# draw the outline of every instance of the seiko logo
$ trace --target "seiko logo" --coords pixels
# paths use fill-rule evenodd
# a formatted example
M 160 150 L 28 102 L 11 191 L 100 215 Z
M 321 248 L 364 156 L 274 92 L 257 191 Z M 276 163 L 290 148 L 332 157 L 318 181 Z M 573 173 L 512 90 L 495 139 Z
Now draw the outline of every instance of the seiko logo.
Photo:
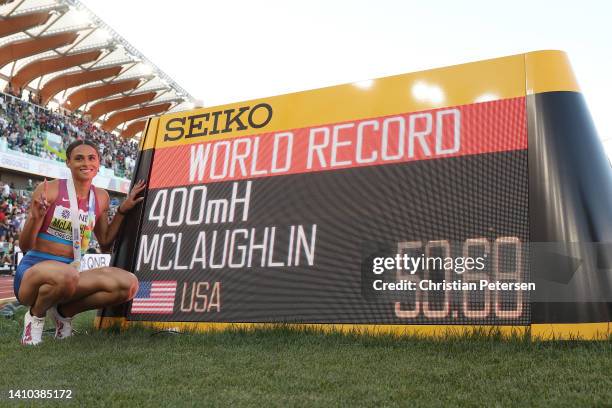
M 265 103 L 261 103 L 252 107 L 248 106 L 241 107 L 237 109 L 232 109 L 210 112 L 179 118 L 174 118 L 168 121 L 165 128 L 164 141 L 175 141 L 183 138 L 190 138 L 244 130 L 251 128 L 261 128 L 268 124 L 272 118 L 273 110 L 269 104 Z

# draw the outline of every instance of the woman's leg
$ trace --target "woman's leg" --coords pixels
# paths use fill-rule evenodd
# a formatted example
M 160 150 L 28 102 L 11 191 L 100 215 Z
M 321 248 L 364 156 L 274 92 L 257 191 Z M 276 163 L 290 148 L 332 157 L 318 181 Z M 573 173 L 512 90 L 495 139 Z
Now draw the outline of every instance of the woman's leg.
M 72 298 L 78 288 L 79 272 L 73 267 L 61 262 L 51 260 L 47 260 L 36 264 L 31 267 L 24 273 L 19 290 L 18 296 L 19 300 L 22 304 L 29 305 L 32 315 L 39 317 L 44 317 L 47 309 L 56 304 L 65 302 Z
M 119 268 L 111 267 L 103 267 L 81 272 L 74 293 L 60 302 L 60 313 L 66 317 L 71 317 L 79 313 L 84 311 L 123 303 L 130 300 L 136 295 L 138 288 L 138 280 L 134 274 Z

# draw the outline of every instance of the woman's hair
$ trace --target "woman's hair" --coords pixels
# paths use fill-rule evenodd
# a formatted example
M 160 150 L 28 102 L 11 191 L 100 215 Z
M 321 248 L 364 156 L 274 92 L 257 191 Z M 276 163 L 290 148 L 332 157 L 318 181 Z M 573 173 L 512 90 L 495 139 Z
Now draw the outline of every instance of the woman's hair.
M 66 155 L 67 159 L 70 159 L 71 154 L 73 150 L 77 147 L 82 145 L 86 145 L 91 147 L 95 150 L 97 155 L 99 159 L 100 157 L 100 153 L 99 153 L 97 145 L 93 142 L 89 140 L 76 140 L 70 144 L 66 150 Z

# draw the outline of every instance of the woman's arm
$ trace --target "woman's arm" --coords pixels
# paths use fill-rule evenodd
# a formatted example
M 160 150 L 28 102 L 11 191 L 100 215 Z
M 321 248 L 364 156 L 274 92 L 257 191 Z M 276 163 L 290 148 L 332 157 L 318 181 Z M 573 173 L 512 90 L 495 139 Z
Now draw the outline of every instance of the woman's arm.
M 136 197 L 143 191 L 146 186 L 144 181 L 139 181 L 133 188 L 124 202 L 118 208 L 117 212 L 110 223 L 108 221 L 109 203 L 110 199 L 108 193 L 104 190 L 100 190 L 102 198 L 101 207 L 101 214 L 95 227 L 94 232 L 103 252 L 109 251 L 116 238 L 121 226 L 125 214 L 144 199 L 144 197 Z

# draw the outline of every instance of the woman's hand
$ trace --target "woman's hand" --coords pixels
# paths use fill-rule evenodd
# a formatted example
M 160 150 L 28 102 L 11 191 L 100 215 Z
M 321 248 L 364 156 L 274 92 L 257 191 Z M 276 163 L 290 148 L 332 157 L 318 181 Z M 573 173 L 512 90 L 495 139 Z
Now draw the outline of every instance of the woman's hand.
M 39 220 L 44 218 L 48 210 L 50 205 L 47 199 L 47 182 L 45 178 L 44 183 L 44 188 L 42 193 L 40 197 L 32 200 L 31 205 L 31 215 L 34 220 Z
M 143 197 L 138 197 L 139 194 L 145 190 L 146 186 L 144 180 L 139 180 L 134 186 L 128 195 L 125 201 L 117 208 L 120 213 L 125 213 L 129 211 L 133 208 L 145 198 Z

